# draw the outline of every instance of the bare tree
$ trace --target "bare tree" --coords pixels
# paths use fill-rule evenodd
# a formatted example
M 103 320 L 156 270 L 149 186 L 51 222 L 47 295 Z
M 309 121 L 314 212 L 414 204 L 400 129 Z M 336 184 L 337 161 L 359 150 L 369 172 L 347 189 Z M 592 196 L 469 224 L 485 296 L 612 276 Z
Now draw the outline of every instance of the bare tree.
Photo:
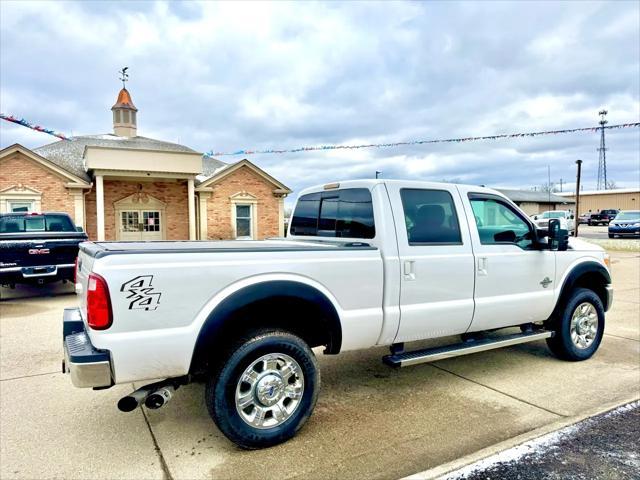
M 543 192 L 547 193 L 552 192 L 550 193 L 555 193 L 560 191 L 558 187 L 552 182 L 551 184 L 545 183 L 544 183 L 537 187 L 534 187 L 534 190 Z

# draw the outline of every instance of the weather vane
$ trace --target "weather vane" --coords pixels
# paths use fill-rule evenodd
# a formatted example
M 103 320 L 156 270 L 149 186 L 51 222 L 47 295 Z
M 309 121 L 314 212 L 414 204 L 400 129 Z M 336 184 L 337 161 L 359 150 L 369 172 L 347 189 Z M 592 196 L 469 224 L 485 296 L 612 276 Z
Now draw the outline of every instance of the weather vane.
M 127 72 L 128 68 L 129 67 L 125 66 L 118 73 L 120 74 L 120 78 L 118 78 L 122 81 L 123 85 L 123 88 L 125 88 L 125 82 L 129 80 L 128 79 L 129 76 Z

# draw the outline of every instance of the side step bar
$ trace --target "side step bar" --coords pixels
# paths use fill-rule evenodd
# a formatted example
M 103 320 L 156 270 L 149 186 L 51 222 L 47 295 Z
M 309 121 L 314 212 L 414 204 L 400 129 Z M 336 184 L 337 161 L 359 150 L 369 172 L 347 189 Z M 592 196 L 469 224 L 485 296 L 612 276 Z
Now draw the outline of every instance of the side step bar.
M 553 331 L 539 331 L 526 332 L 498 337 L 467 341 L 462 343 L 445 346 L 407 352 L 391 354 L 383 357 L 383 362 L 389 366 L 398 367 L 404 367 L 422 363 L 426 363 L 469 354 L 544 339 L 553 336 Z

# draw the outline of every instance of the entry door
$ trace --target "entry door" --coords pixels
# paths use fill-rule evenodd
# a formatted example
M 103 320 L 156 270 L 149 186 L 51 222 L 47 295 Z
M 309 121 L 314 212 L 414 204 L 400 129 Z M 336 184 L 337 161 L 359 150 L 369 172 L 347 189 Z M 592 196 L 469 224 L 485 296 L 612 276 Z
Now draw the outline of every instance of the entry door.
M 468 328 L 473 317 L 474 260 L 469 233 L 458 191 L 454 188 L 444 188 L 440 185 L 425 189 L 424 182 L 414 184 L 404 183 L 401 187 L 392 183 L 387 185 L 390 196 L 397 229 L 401 274 L 400 309 L 401 317 L 395 342 L 404 342 L 464 333 Z
M 536 249 L 533 240 L 533 226 L 523 214 L 507 201 L 498 196 L 468 192 L 471 207 L 467 212 L 471 222 L 471 230 L 476 260 L 475 279 L 475 311 L 470 331 L 478 331 L 503 327 L 515 324 L 546 320 L 553 309 L 555 278 L 555 251 Z
M 161 212 L 156 210 L 125 210 L 120 212 L 120 240 L 125 241 L 142 241 L 163 240 L 162 220 L 163 221 Z

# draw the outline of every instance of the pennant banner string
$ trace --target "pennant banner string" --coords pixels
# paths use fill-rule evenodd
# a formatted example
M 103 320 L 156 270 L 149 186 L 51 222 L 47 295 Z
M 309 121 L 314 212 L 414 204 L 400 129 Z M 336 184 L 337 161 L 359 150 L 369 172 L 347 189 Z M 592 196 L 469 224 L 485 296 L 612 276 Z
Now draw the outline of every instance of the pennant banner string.
M 634 128 L 640 127 L 640 122 L 613 125 L 532 132 L 493 135 L 442 139 L 420 140 L 371 144 L 347 145 L 331 145 L 311 146 L 288 149 L 242 150 L 230 152 L 216 152 L 212 151 L 206 152 L 204 156 L 212 157 L 217 156 L 230 156 L 264 154 L 272 154 L 295 153 L 315 151 L 344 150 L 371 148 L 386 148 L 404 146 L 444 143 L 457 143 L 475 141 L 495 140 L 509 138 L 520 138 L 573 133 L 578 132 L 597 132 L 603 129 L 611 129 Z M 69 141 L 71 138 L 63 134 L 41 126 L 32 124 L 25 119 L 0 113 L 0 119 L 10 122 Z
M 33 130 L 48 134 L 54 136 L 63 140 L 70 140 L 70 138 L 61 133 L 45 128 L 41 126 L 32 124 L 26 120 L 22 118 L 18 118 L 11 115 L 6 115 L 0 112 L 0 119 L 20 125 Z
M 370 148 L 385 148 L 402 146 L 419 145 L 441 143 L 454 143 L 503 139 L 508 138 L 534 137 L 548 135 L 565 134 L 579 132 L 599 132 L 602 128 L 607 129 L 635 128 L 640 127 L 640 122 L 615 125 L 556 130 L 521 133 L 504 134 L 485 136 L 466 137 L 445 139 L 419 140 L 387 143 L 371 144 L 349 145 L 328 145 L 301 147 L 290 149 L 245 150 L 239 150 L 231 152 L 218 152 L 210 151 L 203 154 L 208 157 L 223 156 L 251 155 L 258 154 L 273 154 L 294 153 L 314 151 L 343 150 Z

